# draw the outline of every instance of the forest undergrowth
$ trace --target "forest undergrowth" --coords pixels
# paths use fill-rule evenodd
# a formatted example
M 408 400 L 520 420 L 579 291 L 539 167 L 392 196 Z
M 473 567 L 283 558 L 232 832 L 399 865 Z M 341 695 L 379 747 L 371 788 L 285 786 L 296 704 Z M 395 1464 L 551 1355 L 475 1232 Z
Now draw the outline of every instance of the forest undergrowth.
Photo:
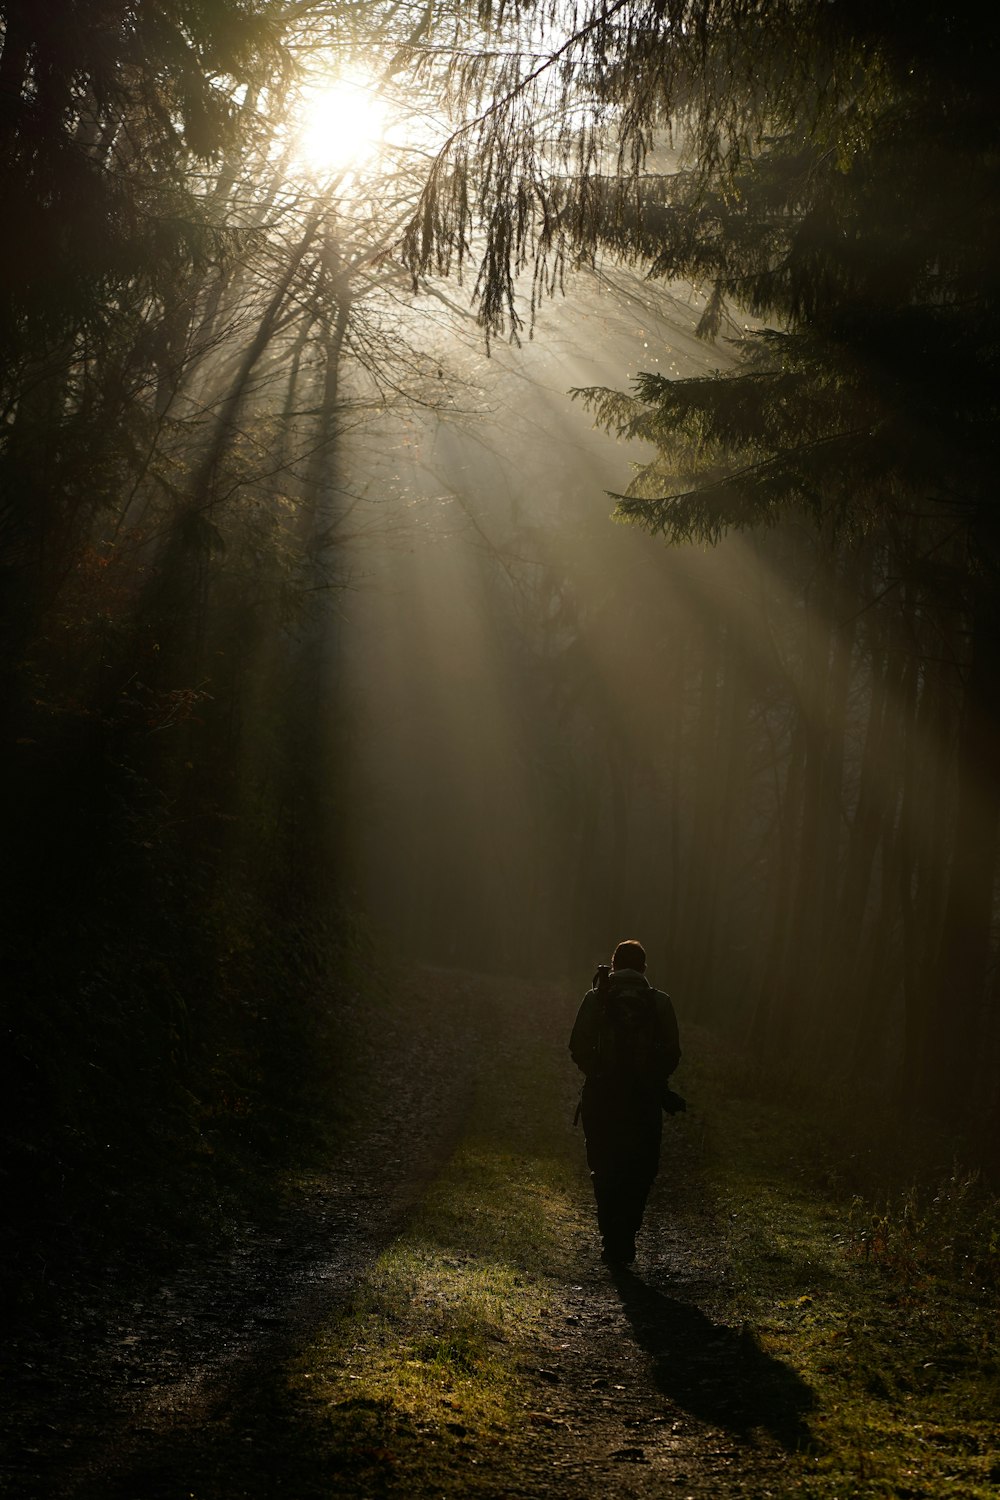
M 283 1115 L 249 1093 L 239 1153 L 215 1137 L 222 1162 L 204 1167 L 226 1225 L 196 1243 L 162 1231 L 160 1258 L 122 1255 L 125 1275 L 83 1285 L 87 1316 L 48 1326 L 35 1303 L 33 1340 L 20 1339 L 19 1434 L 31 1445 L 7 1472 L 25 1480 L 45 1467 L 69 1496 L 196 1495 L 215 1500 L 271 1493 L 275 1478 L 299 1497 L 371 1494 L 589 1497 L 609 1493 L 649 1500 L 674 1484 L 693 1497 L 907 1497 L 987 1500 L 999 1484 L 998 1200 L 981 1180 L 954 1165 L 953 1142 L 922 1132 L 920 1143 L 806 1079 L 755 1070 L 715 1034 L 684 1025 L 685 1059 L 677 1077 L 691 1110 L 665 1127 L 664 1158 L 633 1273 L 602 1268 L 580 1132 L 571 1126 L 577 1081 L 564 1045 L 574 1006 L 567 987 L 435 970 L 380 970 L 359 933 L 352 970 L 342 952 L 338 981 L 356 978 L 354 1021 L 333 1009 L 296 1112 Z M 136 1206 L 163 1227 L 181 1190 L 168 1155 Z M 308 1118 L 324 1067 L 328 1078 L 322 1111 Z M 163 1268 L 182 1249 L 187 1261 L 178 1279 Z M 398 1213 L 374 1210 L 403 1186 Z M 136 1296 L 142 1264 L 149 1294 Z
M 955 1165 L 951 1143 L 930 1130 L 916 1140 L 809 1082 L 753 1075 L 718 1038 L 688 1027 L 683 1086 L 693 1105 L 688 1120 L 666 1132 L 664 1167 L 634 1273 L 611 1278 L 599 1265 L 580 1137 L 570 1129 L 566 1066 L 554 1025 L 547 1045 L 521 1057 L 506 1042 L 485 1074 L 464 1136 L 404 1231 L 367 1271 L 349 1308 L 316 1335 L 289 1371 L 289 1387 L 345 1493 L 494 1493 L 501 1473 L 507 1494 L 592 1494 L 612 1483 L 621 1494 L 646 1495 L 666 1479 L 696 1494 L 923 1497 L 991 1496 L 1000 1480 L 998 1334 L 998 1199 L 979 1178 Z
M 18 1321 L 39 1332 L 80 1289 L 112 1277 L 137 1286 L 193 1255 L 224 1252 L 245 1230 L 283 1213 L 283 1183 L 290 1171 L 302 1172 L 322 1161 L 354 1127 L 363 1102 L 365 1012 L 378 1001 L 379 973 L 369 961 L 370 941 L 362 924 L 336 908 L 326 913 L 262 889 L 253 879 L 219 879 L 212 868 L 159 852 L 155 870 L 146 859 L 92 889 L 73 913 L 54 912 L 55 936 L 48 947 L 28 941 L 26 982 L 11 1036 L 5 1104 L 5 1271 Z
M 807 1075 L 752 1075 L 742 1059 L 715 1044 L 694 1064 L 692 1089 L 703 1096 L 712 1117 L 706 1131 L 706 1167 L 733 1258 L 736 1306 L 753 1325 L 767 1350 L 792 1365 L 815 1392 L 809 1494 L 914 1497 L 991 1495 L 1000 1481 L 997 1417 L 1000 1401 L 1000 1206 L 994 1185 L 963 1162 L 962 1143 L 928 1121 L 909 1122 Z

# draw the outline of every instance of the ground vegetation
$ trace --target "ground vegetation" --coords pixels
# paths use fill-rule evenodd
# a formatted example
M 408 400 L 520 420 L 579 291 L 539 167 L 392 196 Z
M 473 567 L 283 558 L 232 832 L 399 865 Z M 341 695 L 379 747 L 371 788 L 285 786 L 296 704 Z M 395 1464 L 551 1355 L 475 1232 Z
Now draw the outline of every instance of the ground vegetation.
M 651 1498 L 675 1487 L 695 1496 L 987 1496 L 994 1493 L 1000 1456 L 990 1415 L 996 1391 L 996 1200 L 977 1182 L 953 1175 L 943 1158 L 948 1142 L 929 1129 L 919 1154 L 880 1117 L 844 1109 L 832 1095 L 821 1119 L 809 1078 L 759 1072 L 694 1028 L 687 1037 L 696 1063 L 679 1073 L 693 1109 L 670 1125 L 634 1271 L 610 1273 L 599 1262 L 599 1241 L 565 1058 L 566 992 L 550 985 L 437 970 L 408 974 L 363 1045 L 378 1047 L 385 1025 L 401 1044 L 389 1089 L 370 1096 L 357 1148 L 319 1169 L 286 1174 L 282 1214 L 254 1225 L 234 1256 L 195 1260 L 126 1297 L 108 1280 L 88 1286 L 59 1338 L 30 1348 L 33 1380 L 16 1384 L 3 1456 L 11 1493 L 266 1495 L 280 1484 L 300 1495 L 345 1494 L 622 1495 Z M 420 1073 L 397 1065 L 407 1049 L 420 1056 Z

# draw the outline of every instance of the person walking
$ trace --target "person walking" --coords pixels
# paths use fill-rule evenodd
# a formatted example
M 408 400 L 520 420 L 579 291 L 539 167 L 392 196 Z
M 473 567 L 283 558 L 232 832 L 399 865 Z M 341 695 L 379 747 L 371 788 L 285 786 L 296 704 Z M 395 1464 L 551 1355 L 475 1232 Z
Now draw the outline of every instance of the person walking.
M 572 1058 L 584 1074 L 581 1108 L 588 1163 L 595 1193 L 603 1262 L 614 1267 L 633 1264 L 636 1254 L 636 1238 L 659 1163 L 663 1110 L 674 1113 L 685 1108 L 684 1101 L 668 1087 L 681 1055 L 676 1017 L 669 995 L 652 987 L 646 977 L 646 953 L 640 942 L 627 939 L 616 946 L 610 966 L 601 965 L 580 1007 L 569 1043 Z

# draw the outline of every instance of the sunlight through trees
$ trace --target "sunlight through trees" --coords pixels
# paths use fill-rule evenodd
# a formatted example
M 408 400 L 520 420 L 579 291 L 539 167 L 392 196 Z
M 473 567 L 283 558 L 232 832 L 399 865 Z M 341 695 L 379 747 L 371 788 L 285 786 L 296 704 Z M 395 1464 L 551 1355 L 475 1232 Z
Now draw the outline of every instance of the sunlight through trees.
M 1000 1019 L 996 875 L 1000 818 L 1000 621 L 994 505 L 997 207 L 996 22 L 960 22 L 928 4 L 866 6 L 588 0 L 580 6 L 173 0 L 131 5 L 0 5 L 0 180 L 10 228 L 0 248 L 0 620 L 9 853 L 3 902 L 14 987 L 13 1171 L 45 1233 L 114 1215 L 160 1151 L 211 1194 L 211 1134 L 265 1118 L 327 1086 L 317 1040 L 339 1003 L 316 977 L 348 963 L 368 919 L 408 953 L 493 970 L 586 970 L 635 918 L 682 1009 L 736 1029 L 749 1049 L 838 1073 L 913 1112 L 929 1106 L 966 1127 L 982 1156 L 996 1137 Z M 103 1194 L 106 1147 L 123 1186 Z

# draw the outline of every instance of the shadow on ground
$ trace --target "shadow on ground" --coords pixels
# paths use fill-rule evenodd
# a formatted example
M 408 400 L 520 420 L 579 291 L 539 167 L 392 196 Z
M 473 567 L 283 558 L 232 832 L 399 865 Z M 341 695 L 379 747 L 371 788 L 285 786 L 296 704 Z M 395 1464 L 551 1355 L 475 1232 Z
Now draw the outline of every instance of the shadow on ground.
M 331 1493 L 379 1495 L 392 1466 L 381 1436 L 382 1412 L 357 1409 L 365 1403 L 351 1403 L 343 1414 L 305 1402 L 288 1388 L 289 1350 L 275 1348 L 273 1367 L 262 1370 L 258 1363 L 237 1374 L 214 1408 L 208 1405 L 201 1420 L 145 1438 L 135 1432 L 117 1465 L 106 1461 L 71 1489 L 74 1500 L 213 1500 L 267 1500 L 275 1494 L 287 1494 L 295 1500 L 329 1500 Z
M 18 1429 L 0 1461 L 0 1491 L 29 1500 L 51 1495 L 66 1500 L 240 1500 L 287 1492 L 298 1500 L 329 1500 L 334 1459 L 342 1472 L 369 1467 L 369 1420 L 352 1412 L 349 1433 L 293 1382 L 303 1350 L 342 1310 L 356 1278 L 365 1240 L 344 1235 L 334 1254 L 321 1259 L 311 1244 L 295 1255 L 269 1245 L 270 1264 L 232 1269 L 229 1291 L 209 1275 L 191 1291 L 190 1301 L 179 1295 L 139 1312 L 117 1361 L 108 1352 L 85 1365 L 81 1354 L 51 1360 L 32 1404 L 25 1399 Z M 335 1223 L 325 1220 L 326 1231 L 335 1235 Z
M 330 1493 L 329 1462 L 318 1433 L 313 1433 L 289 1401 L 281 1367 L 268 1376 L 255 1371 L 252 1378 L 237 1382 L 226 1395 L 226 1412 L 206 1413 L 204 1426 L 172 1431 L 137 1442 L 135 1433 L 117 1470 L 107 1461 L 71 1491 L 82 1500 L 179 1500 L 183 1497 L 261 1496 L 270 1493 L 278 1475 L 288 1480 L 292 1494 L 305 1500 Z
M 763 1351 L 752 1332 L 714 1323 L 697 1307 L 671 1297 L 626 1270 L 613 1272 L 613 1279 L 637 1342 L 653 1357 L 653 1378 L 659 1390 L 678 1406 L 699 1419 L 743 1435 L 763 1429 L 790 1451 L 813 1446 L 806 1415 L 816 1404 L 811 1389 L 792 1368 Z

